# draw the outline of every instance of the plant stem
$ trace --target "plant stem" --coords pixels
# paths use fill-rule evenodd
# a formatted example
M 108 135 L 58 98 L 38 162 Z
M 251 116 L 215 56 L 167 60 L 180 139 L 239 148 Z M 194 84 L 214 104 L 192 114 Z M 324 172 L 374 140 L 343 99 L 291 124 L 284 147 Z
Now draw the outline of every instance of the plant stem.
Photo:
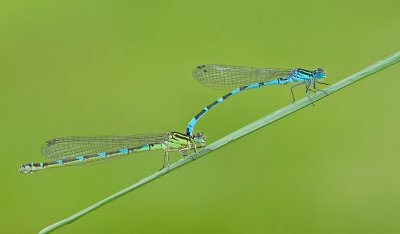
M 124 189 L 116 193 L 65 219 L 51 225 L 41 230 L 39 233 L 49 233 L 67 224 L 71 223 L 92 211 L 142 186 L 192 161 L 205 155 L 211 151 L 215 150 L 243 136 L 252 132 L 273 122 L 298 110 L 312 103 L 305 97 L 270 114 L 226 136 L 203 148 L 199 151 L 187 157 L 183 158 L 166 168 L 155 173 Z M 309 96 L 315 102 L 359 80 L 384 69 L 400 61 L 400 51 L 390 56 L 373 64 L 357 73 L 346 78 L 324 89 L 325 92 L 318 92 Z

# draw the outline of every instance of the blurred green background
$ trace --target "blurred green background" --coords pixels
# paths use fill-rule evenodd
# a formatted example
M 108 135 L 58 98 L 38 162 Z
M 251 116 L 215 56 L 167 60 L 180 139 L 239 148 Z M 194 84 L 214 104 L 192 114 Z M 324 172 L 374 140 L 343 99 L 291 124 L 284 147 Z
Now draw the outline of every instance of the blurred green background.
M 0 1 L 0 32 L 1 174 L 1 233 L 33 233 L 88 206 L 158 170 L 162 163 L 162 152 L 149 152 L 94 166 L 72 167 L 43 171 L 30 175 L 19 174 L 18 167 L 21 163 L 42 161 L 40 146 L 47 140 L 59 136 L 124 135 L 153 132 L 184 131 L 189 120 L 204 107 L 226 93 L 201 86 L 190 76 L 194 66 L 206 63 L 216 63 L 266 67 L 299 67 L 310 69 L 321 66 L 328 72 L 325 82 L 334 83 L 399 50 L 400 32 L 399 1 L 187 1 Z M 60 229 L 59 233 L 333 233 L 400 233 L 400 201 L 399 112 L 400 63 L 367 78 L 289 116 L 236 141 L 115 201 L 75 222 Z M 195 127 L 205 132 L 209 143 L 291 102 L 289 86 L 273 86 L 238 94 L 208 113 Z M 304 88 L 297 88 L 296 97 L 303 97 Z M 174 154 L 173 159 L 178 160 L 180 155 Z

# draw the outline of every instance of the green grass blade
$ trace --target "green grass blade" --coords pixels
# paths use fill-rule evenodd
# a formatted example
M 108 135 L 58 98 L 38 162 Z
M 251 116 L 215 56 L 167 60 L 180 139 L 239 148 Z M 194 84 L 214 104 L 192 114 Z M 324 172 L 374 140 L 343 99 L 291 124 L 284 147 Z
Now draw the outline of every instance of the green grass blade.
M 311 104 L 308 98 L 303 98 L 268 115 L 222 138 L 204 148 L 198 152 L 180 160 L 169 167 L 157 172 L 122 190 L 65 219 L 51 225 L 41 230 L 40 233 L 49 233 L 65 225 L 73 222 L 81 217 L 121 196 L 126 194 L 164 175 L 168 172 L 170 172 L 192 161 L 237 139 L 271 123 L 300 109 Z M 400 61 L 400 52 L 398 52 L 384 59 L 373 64 L 359 72 L 344 79 L 322 90 L 328 93 L 320 92 L 310 95 L 310 98 L 315 102 L 347 86 L 372 74 L 382 70 Z

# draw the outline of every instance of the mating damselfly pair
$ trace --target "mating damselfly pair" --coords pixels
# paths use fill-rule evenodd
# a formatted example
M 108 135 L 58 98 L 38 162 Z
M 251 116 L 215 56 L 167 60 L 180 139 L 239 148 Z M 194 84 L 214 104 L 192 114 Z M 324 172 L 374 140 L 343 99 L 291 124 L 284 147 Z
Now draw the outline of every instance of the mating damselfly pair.
M 187 156 L 187 151 L 193 150 L 195 153 L 198 148 L 204 147 L 205 139 L 202 132 L 193 134 L 193 128 L 201 117 L 213 107 L 225 100 L 229 97 L 241 91 L 273 84 L 286 84 L 295 82 L 299 82 L 291 87 L 292 96 L 294 100 L 293 88 L 303 84 L 306 86 L 306 94 L 308 98 L 308 91 L 322 91 L 316 88 L 316 83 L 325 84 L 317 80 L 325 77 L 324 69 L 318 68 L 313 71 L 298 68 L 292 69 L 270 68 L 257 68 L 241 66 L 212 64 L 197 66 L 193 71 L 193 77 L 202 84 L 208 87 L 219 89 L 234 88 L 235 89 L 207 106 L 190 121 L 186 129 L 186 133 L 173 132 L 169 132 L 165 134 L 143 134 L 119 137 L 115 136 L 69 137 L 56 138 L 45 143 L 42 148 L 42 155 L 47 158 L 54 161 L 38 163 L 25 163 L 19 167 L 20 173 L 32 173 L 36 171 L 48 168 L 54 168 L 66 166 L 85 165 L 114 159 L 134 153 L 157 150 L 164 150 L 164 158 L 163 169 L 167 160 L 169 167 L 169 157 L 168 153 L 173 151 L 181 153 L 183 156 Z

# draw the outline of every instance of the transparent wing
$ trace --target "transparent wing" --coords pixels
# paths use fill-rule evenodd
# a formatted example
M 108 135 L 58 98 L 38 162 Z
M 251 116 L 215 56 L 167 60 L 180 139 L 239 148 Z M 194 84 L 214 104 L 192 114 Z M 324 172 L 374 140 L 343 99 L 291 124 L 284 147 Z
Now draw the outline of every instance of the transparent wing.
M 258 68 L 242 66 L 229 65 L 211 64 L 197 66 L 194 70 L 192 74 L 195 79 L 199 82 L 205 86 L 212 88 L 219 89 L 230 89 L 257 83 L 269 81 L 274 79 L 281 78 L 289 76 L 291 69 L 275 68 Z
M 91 155 L 104 152 L 110 152 L 128 148 L 136 147 L 147 144 L 163 142 L 167 139 L 167 134 L 139 134 L 141 135 L 119 136 L 100 136 L 78 137 L 65 137 L 57 138 L 47 141 L 42 147 L 42 155 L 47 158 L 54 160 L 74 158 L 80 156 Z

